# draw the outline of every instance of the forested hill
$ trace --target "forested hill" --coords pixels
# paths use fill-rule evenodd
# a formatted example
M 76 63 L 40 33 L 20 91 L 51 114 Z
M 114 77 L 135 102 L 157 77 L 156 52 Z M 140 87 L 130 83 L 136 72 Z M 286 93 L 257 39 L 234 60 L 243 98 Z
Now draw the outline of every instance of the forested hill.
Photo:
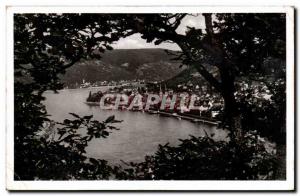
M 115 49 L 117 50 L 107 51 L 105 53 L 101 54 L 102 58 L 96 59 L 82 60 L 69 68 L 63 78 L 62 78 L 66 86 L 71 86 L 77 83 L 81 83 L 84 78 L 87 82 L 104 81 L 109 81 L 113 80 L 115 81 L 124 80 L 143 79 L 148 82 L 159 81 L 166 81 L 168 85 L 175 85 L 189 81 L 197 83 L 206 82 L 200 77 L 194 77 L 197 72 L 193 69 L 188 69 L 184 66 L 180 69 L 181 62 L 172 60 L 173 56 L 166 53 L 164 49 Z M 275 78 L 283 74 L 283 69 L 284 65 L 275 59 L 268 59 L 262 66 L 262 75 L 274 75 Z M 216 70 L 211 67 L 207 67 L 211 73 L 217 74 Z M 170 52 L 174 53 L 176 52 L 172 51 Z
M 101 81 L 120 80 L 144 79 L 147 81 L 154 81 L 165 80 L 169 79 L 173 77 L 185 69 L 180 67 L 180 62 L 178 61 L 171 60 L 174 56 L 167 54 L 164 49 L 115 49 L 117 50 L 107 51 L 105 53 L 101 54 L 102 58 L 100 59 L 96 59 L 82 60 L 71 67 L 67 71 L 63 78 L 66 85 L 71 85 L 76 83 L 81 83 L 83 78 L 84 79 L 89 82 Z

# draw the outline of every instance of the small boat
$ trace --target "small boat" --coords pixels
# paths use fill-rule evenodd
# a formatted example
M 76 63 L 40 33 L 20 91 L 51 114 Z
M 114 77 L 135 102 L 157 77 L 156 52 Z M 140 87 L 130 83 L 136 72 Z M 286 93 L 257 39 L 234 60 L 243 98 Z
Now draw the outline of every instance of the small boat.
M 158 111 L 150 110 L 146 111 L 150 114 L 158 114 Z
M 203 120 L 197 119 L 193 119 L 192 122 L 196 123 L 203 122 Z
M 176 119 L 181 120 L 181 116 L 180 116 L 176 113 L 172 113 L 172 116 L 178 118 Z
M 179 116 L 177 113 L 172 113 L 172 116 L 176 117 Z

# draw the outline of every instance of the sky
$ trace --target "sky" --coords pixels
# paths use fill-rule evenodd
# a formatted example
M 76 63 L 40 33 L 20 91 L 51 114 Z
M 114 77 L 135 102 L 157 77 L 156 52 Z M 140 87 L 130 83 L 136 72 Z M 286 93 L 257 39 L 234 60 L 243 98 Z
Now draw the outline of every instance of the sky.
M 115 49 L 127 49 L 148 48 L 162 48 L 172 50 L 180 50 L 180 49 L 176 44 L 172 43 L 161 43 L 160 45 L 156 45 L 152 42 L 153 43 L 148 43 L 144 40 L 141 38 L 141 34 L 134 34 L 132 35 L 121 39 L 112 45 Z M 177 33 L 185 35 L 186 29 L 187 31 L 187 26 L 191 27 L 200 28 L 205 28 L 205 23 L 203 15 L 193 16 L 187 15 L 182 21 L 182 22 L 176 31 Z

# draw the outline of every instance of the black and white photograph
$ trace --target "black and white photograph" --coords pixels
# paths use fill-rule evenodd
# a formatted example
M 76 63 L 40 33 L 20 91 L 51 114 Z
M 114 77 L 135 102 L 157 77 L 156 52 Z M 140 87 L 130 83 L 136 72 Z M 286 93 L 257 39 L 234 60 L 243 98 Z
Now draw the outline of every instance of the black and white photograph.
M 7 90 L 9 95 L 7 137 L 8 152 L 7 159 L 7 189 L 12 190 L 37 190 L 41 189 L 68 190 L 157 190 L 184 190 L 182 186 L 189 183 L 187 190 L 293 190 L 294 168 L 294 93 L 293 8 L 257 9 L 203 9 L 195 7 L 190 9 L 161 9 L 153 8 L 133 10 L 125 7 L 118 11 L 102 8 L 82 9 L 56 10 L 45 7 L 41 9 L 10 9 L 8 16 L 8 50 L 9 55 Z M 65 187 L 45 185 L 49 181 L 56 183 L 67 183 Z M 111 188 L 114 183 L 124 183 L 127 185 Z M 149 184 L 142 188 L 138 183 Z M 88 187 L 94 183 L 100 186 Z M 251 181 L 256 187 L 246 183 Z

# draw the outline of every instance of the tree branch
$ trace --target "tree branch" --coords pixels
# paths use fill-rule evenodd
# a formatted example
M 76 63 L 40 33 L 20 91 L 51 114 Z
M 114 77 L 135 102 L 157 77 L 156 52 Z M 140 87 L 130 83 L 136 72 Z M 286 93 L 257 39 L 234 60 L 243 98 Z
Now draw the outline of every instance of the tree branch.
M 72 66 L 82 58 L 82 55 L 78 55 L 78 56 L 74 58 L 71 62 L 62 66 L 61 69 L 66 69 Z
M 188 14 L 181 14 L 183 15 L 179 15 L 177 19 L 176 17 L 176 21 L 173 23 L 174 25 L 173 27 L 175 31 L 181 23 L 181 20 Z
M 213 38 L 214 40 L 214 35 L 212 34 L 214 34 L 213 30 L 212 21 L 211 14 L 206 14 L 208 13 L 204 14 L 203 15 L 205 19 L 205 21 L 206 31 L 210 40 L 210 41 L 212 45 L 214 41 Z
M 175 29 L 174 28 L 171 32 L 170 30 L 170 26 L 169 26 L 165 24 L 160 24 L 167 30 L 163 32 L 159 31 L 151 31 L 151 37 L 154 37 L 165 41 L 166 40 L 170 40 L 177 44 L 181 49 L 185 56 L 189 59 L 191 67 L 192 66 L 194 66 L 201 75 L 216 89 L 220 92 L 222 91 L 221 83 L 203 66 L 201 62 L 195 61 L 193 61 L 193 57 L 190 51 L 190 47 L 188 47 L 186 43 L 189 43 L 189 37 L 176 33 Z M 218 47 L 214 47 L 211 43 L 205 43 L 202 41 L 200 39 L 197 43 L 199 48 L 202 48 L 213 55 L 220 62 L 223 60 L 221 53 L 220 55 L 220 50 L 218 50 Z M 143 27 L 142 29 L 137 27 L 137 31 L 142 34 L 146 35 L 150 32 L 145 31 L 143 20 L 139 21 L 136 22 L 140 24 L 137 26 Z M 206 14 L 208 15 L 205 15 L 208 25 L 207 25 L 209 33 L 212 33 L 211 14 Z M 183 19 L 185 15 L 183 17 L 183 15 L 179 18 Z
M 222 91 L 221 83 L 208 71 L 206 69 L 202 64 L 202 63 L 197 61 L 193 61 L 192 60 L 191 65 L 196 68 L 199 73 L 217 90 L 220 92 Z M 182 50 L 185 55 L 186 55 L 188 59 L 192 59 L 192 55 L 191 55 L 189 50 L 184 43 L 179 43 L 181 42 L 177 43 Z
M 194 66 L 198 72 L 213 86 L 217 91 L 221 92 L 222 89 L 221 84 L 211 73 L 207 71 L 207 69 L 201 64 L 196 62 L 192 64 L 193 68 Z

